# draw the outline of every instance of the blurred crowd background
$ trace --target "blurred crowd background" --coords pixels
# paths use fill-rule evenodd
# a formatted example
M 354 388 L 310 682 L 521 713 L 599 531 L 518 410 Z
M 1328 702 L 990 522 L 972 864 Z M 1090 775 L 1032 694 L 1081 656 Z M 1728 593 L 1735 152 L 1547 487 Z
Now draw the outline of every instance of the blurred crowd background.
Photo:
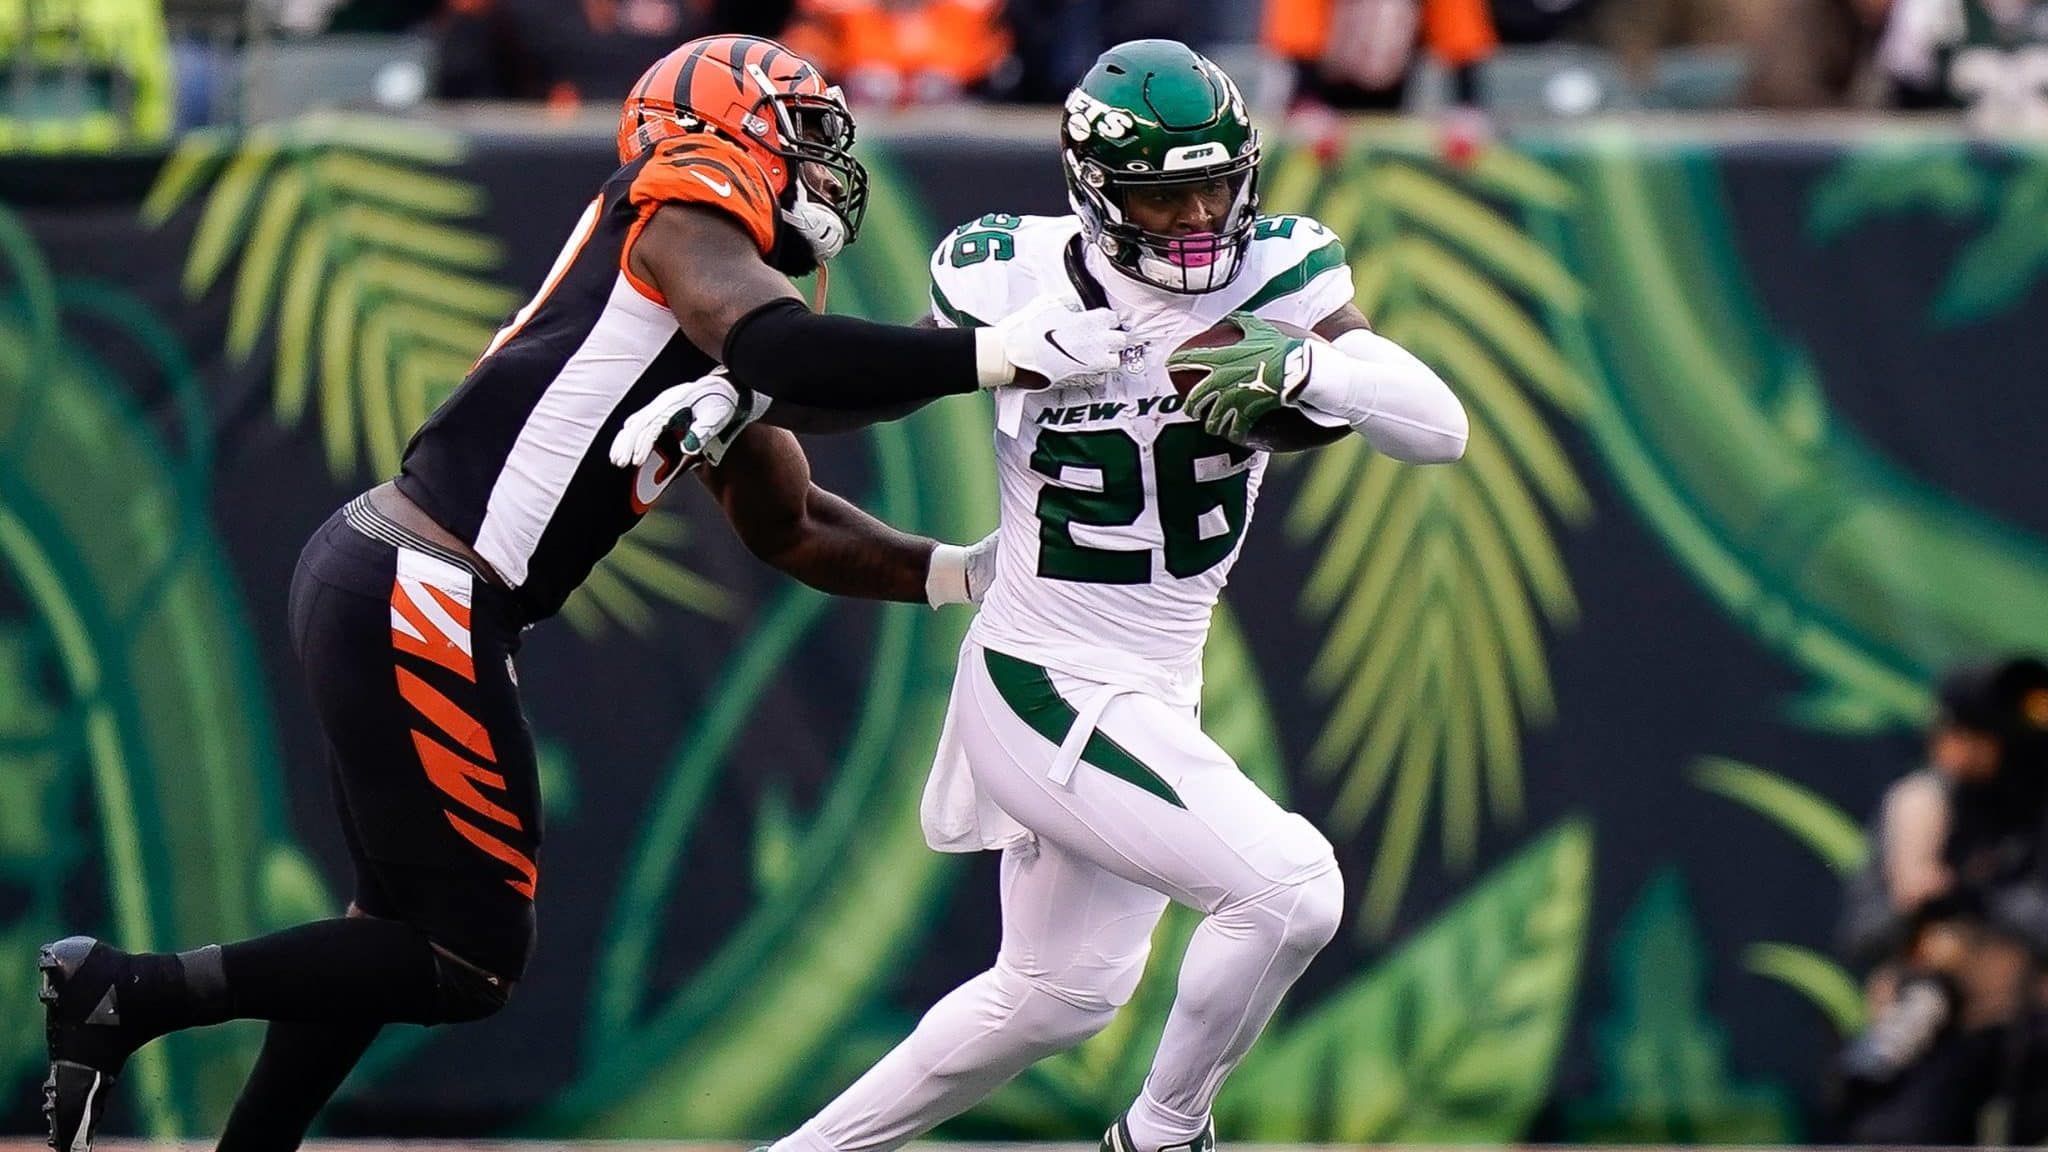
M 1575 116 L 1617 111 L 1719 111 L 1731 109 L 1969 109 L 1983 126 L 2039 128 L 2048 120 L 2048 0 L 0 0 L 0 100 L 12 144 L 47 149 L 104 145 L 118 137 L 160 137 L 179 127 L 287 115 L 321 104 L 405 109 L 429 101 L 543 101 L 557 110 L 612 103 L 647 63 L 679 42 L 713 29 L 776 36 L 819 58 L 859 105 L 874 109 L 978 101 L 1056 102 L 1102 47 L 1130 38 L 1168 35 L 1198 44 L 1240 79 L 1265 115 L 1317 116 L 1326 110 L 1475 108 L 1499 115 Z

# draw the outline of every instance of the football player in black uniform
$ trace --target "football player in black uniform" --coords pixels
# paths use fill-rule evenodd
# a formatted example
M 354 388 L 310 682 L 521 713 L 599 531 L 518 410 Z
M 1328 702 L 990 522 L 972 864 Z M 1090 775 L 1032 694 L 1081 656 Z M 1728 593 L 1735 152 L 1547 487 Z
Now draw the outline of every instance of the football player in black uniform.
M 975 598 L 988 556 L 895 532 L 816 486 L 793 435 L 765 424 L 831 411 L 868 421 L 942 395 L 1009 385 L 1032 387 L 1114 368 L 1125 340 L 1112 314 L 1049 300 L 1012 323 L 976 332 L 922 330 L 812 313 L 788 284 L 855 238 L 868 192 L 845 105 L 808 62 L 767 40 L 727 36 L 692 41 L 653 66 L 626 101 L 619 137 L 621 167 L 589 204 L 537 295 L 497 334 L 461 387 L 412 438 L 398 478 L 351 501 L 312 536 L 291 585 L 291 634 L 323 726 L 338 809 L 357 875 L 349 914 L 246 941 L 170 954 L 129 954 L 85 936 L 46 945 L 40 958 L 51 1069 L 44 1102 L 58 1152 L 86 1152 L 116 1075 L 136 1048 L 167 1032 L 243 1017 L 272 1021 L 260 1058 L 220 1142 L 223 1150 L 291 1149 L 384 1024 L 478 1020 L 503 1008 L 532 950 L 542 824 L 534 752 L 509 663 L 524 629 L 553 614 L 669 482 L 695 464 L 738 534 L 755 554 L 810 585 L 840 595 L 947 603 Z

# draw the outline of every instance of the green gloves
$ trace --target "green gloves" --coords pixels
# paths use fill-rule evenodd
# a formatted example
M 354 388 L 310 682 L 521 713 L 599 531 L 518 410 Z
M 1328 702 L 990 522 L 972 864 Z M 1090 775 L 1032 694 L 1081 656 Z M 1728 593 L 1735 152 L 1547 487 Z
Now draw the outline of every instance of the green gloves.
M 1206 372 L 1205 378 L 1188 393 L 1185 411 L 1211 434 L 1242 444 L 1259 418 L 1290 403 L 1289 397 L 1308 372 L 1307 340 L 1290 335 L 1251 313 L 1237 312 L 1227 316 L 1245 334 L 1238 343 L 1218 347 L 1177 349 L 1167 361 L 1169 372 L 1186 369 Z

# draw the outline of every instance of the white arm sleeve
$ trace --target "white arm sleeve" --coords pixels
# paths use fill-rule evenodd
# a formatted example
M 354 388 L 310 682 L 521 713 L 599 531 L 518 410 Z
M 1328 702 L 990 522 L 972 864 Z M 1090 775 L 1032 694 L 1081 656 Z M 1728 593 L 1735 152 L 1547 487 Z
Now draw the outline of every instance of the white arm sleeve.
M 1309 342 L 1310 370 L 1293 399 L 1307 414 L 1351 425 L 1379 452 L 1409 463 L 1446 463 L 1462 457 L 1469 433 L 1468 417 L 1461 403 L 1436 373 L 1404 348 L 1368 330 L 1355 328 L 1330 343 Z

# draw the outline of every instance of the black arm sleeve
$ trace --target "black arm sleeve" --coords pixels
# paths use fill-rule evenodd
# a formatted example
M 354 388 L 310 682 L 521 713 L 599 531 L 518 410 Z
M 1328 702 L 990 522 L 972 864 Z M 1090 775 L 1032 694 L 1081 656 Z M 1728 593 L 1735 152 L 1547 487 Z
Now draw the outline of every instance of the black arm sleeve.
M 735 381 L 777 400 L 824 409 L 872 409 L 978 391 L 974 333 L 966 330 L 939 330 L 873 323 L 851 317 L 815 314 L 797 300 L 784 298 L 763 305 L 740 319 L 727 334 L 722 360 Z

